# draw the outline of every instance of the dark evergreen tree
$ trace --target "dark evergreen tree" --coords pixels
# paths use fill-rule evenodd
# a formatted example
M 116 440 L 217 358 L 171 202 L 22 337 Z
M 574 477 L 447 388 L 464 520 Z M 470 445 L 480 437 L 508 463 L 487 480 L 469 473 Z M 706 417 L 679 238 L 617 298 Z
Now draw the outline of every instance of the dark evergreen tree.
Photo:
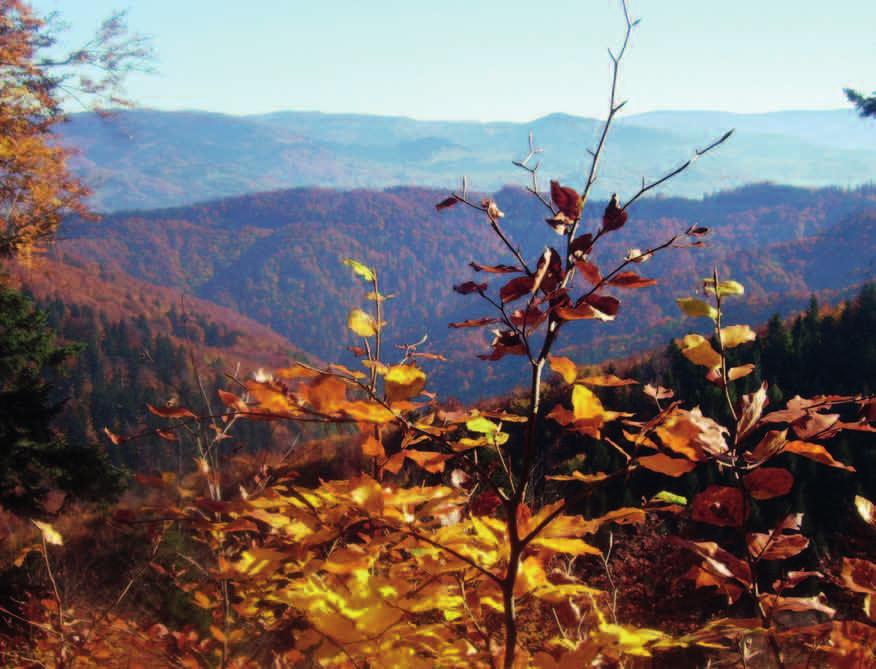
M 8 288 L 0 287 L 0 505 L 18 512 L 33 513 L 38 511 L 43 495 L 55 487 L 75 497 L 93 500 L 111 497 L 120 490 L 120 474 L 110 466 L 104 452 L 97 446 L 70 443 L 53 428 L 53 421 L 61 412 L 64 402 L 58 395 L 52 380 L 64 362 L 81 350 L 79 346 L 58 346 L 47 324 L 47 317 L 24 296 Z

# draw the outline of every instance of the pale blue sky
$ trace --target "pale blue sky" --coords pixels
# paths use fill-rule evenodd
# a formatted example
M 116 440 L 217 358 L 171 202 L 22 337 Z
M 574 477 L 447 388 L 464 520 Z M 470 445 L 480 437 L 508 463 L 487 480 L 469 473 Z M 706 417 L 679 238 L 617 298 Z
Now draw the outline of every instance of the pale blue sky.
M 609 71 L 606 47 L 618 45 L 624 25 L 617 0 L 129 0 L 34 0 L 38 12 L 59 10 L 73 27 L 68 37 L 81 39 L 115 8 L 128 8 L 133 29 L 153 36 L 158 56 L 158 75 L 132 78 L 128 90 L 141 106 L 167 109 L 199 109 L 240 114 L 292 109 L 401 115 L 427 119 L 528 120 L 553 112 L 604 117 Z M 742 112 L 844 107 L 843 86 L 850 85 L 871 91 L 876 85 L 876 0 L 630 0 L 631 13 L 643 20 L 635 32 L 622 77 L 622 94 L 630 99 L 628 114 L 661 109 L 713 109 Z

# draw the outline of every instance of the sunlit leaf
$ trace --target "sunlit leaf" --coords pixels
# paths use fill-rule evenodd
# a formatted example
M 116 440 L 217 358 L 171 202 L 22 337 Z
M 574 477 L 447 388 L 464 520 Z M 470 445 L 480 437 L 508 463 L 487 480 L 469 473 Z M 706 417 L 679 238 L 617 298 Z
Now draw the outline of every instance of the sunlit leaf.
M 342 263 L 351 268 L 356 275 L 369 282 L 374 280 L 376 276 L 373 270 L 360 262 L 350 258 L 345 258 Z
M 717 312 L 715 308 L 702 300 L 695 298 L 678 298 L 676 301 L 681 310 L 687 315 L 693 317 L 706 317 L 714 320 L 717 316 Z
M 49 523 L 36 520 L 33 520 L 34 525 L 39 529 L 46 543 L 56 545 L 63 545 L 63 539 L 60 533 L 55 530 L 53 526 Z
M 694 364 L 711 368 L 715 368 L 721 365 L 721 357 L 712 347 L 710 342 L 702 336 L 698 334 L 689 334 L 676 342 L 685 358 Z
M 371 337 L 376 335 L 378 331 L 378 325 L 373 317 L 369 314 L 361 309 L 355 308 L 349 314 L 347 322 L 348 328 L 361 337 Z
M 567 384 L 573 384 L 577 376 L 577 366 L 569 358 L 549 355 L 548 359 L 551 369 L 555 372 L 559 373 Z
M 783 450 L 815 461 L 821 464 L 845 470 L 850 472 L 854 472 L 856 468 L 838 461 L 822 446 L 818 444 L 795 440 L 786 442 Z
M 724 349 L 730 349 L 755 340 L 757 334 L 747 325 L 733 325 L 721 329 L 721 338 Z
M 419 395 L 425 386 L 426 376 L 424 372 L 418 368 L 411 365 L 394 365 L 388 369 L 384 377 L 384 387 L 388 400 L 392 402 L 407 400 Z
M 861 496 L 856 496 L 854 502 L 857 510 L 860 516 L 867 524 L 876 529 L 876 506 L 869 500 Z
M 731 280 L 726 280 L 718 282 L 718 292 L 721 297 L 745 294 L 744 293 L 744 287 L 738 282 Z M 708 278 L 704 280 L 705 291 L 711 294 L 715 294 L 715 283 L 713 278 Z

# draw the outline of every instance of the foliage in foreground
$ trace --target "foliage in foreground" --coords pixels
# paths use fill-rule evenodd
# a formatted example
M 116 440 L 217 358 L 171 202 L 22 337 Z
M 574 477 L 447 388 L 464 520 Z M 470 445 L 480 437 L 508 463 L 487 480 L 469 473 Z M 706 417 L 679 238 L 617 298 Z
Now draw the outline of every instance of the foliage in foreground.
M 707 229 L 693 226 L 643 251 L 634 248 L 608 272 L 591 260 L 592 249 L 601 239 L 628 224 L 631 204 L 729 138 L 729 132 L 680 167 L 643 186 L 624 203 L 613 197 L 596 231 L 579 231 L 609 126 L 623 104 L 615 100 L 616 73 L 634 25 L 627 15 L 625 43 L 612 60 L 614 74 L 609 114 L 582 192 L 552 181 L 549 199 L 538 188 L 535 144 L 519 166 L 532 175 L 532 187 L 561 243 L 529 261 L 501 228 L 502 211 L 494 200 L 470 201 L 466 186 L 437 205 L 475 208 L 509 252 L 509 264 L 473 265 L 473 270 L 500 278 L 497 294 L 485 281 L 464 281 L 455 290 L 488 303 L 493 314 L 453 325 L 497 328 L 485 361 L 517 354 L 530 362 L 530 392 L 518 409 L 450 409 L 427 392 L 424 366 L 441 357 L 415 344 L 401 344 L 401 361 L 388 362 L 384 307 L 376 270 L 351 259 L 346 264 L 366 283 L 371 309 L 353 309 L 347 325 L 361 340 L 362 367 L 296 365 L 244 380 L 218 394 L 223 409 L 198 412 L 177 404 L 147 408 L 166 423 L 152 433 L 193 447 L 195 471 L 180 478 L 168 472 L 136 477 L 156 494 L 151 503 L 118 510 L 116 523 L 151 528 L 144 563 L 105 604 L 79 608 L 56 570 L 63 534 L 49 522 L 35 521 L 39 539 L 14 560 L 23 569 L 44 569 L 46 592 L 2 613 L 15 623 L 0 649 L 7 663 L 20 666 L 152 666 L 511 667 L 559 668 L 693 662 L 698 657 L 726 664 L 866 666 L 874 661 L 876 564 L 863 557 L 846 557 L 834 573 L 821 566 L 804 531 L 806 519 L 783 504 L 796 481 L 778 457 L 787 455 L 853 474 L 827 447 L 842 430 L 873 432 L 874 399 L 854 396 L 794 397 L 778 409 L 769 407 L 766 384 L 734 401 L 730 385 L 754 372 L 752 363 L 728 364 L 727 352 L 756 337 L 750 326 L 725 323 L 725 301 L 744 292 L 740 283 L 713 275 L 703 280 L 702 295 L 677 301 L 685 315 L 706 320 L 710 331 L 685 335 L 679 349 L 725 397 L 727 421 L 684 407 L 663 387 L 642 388 L 654 404 L 643 414 L 614 411 L 603 400 L 609 389 L 638 384 L 611 374 L 583 375 L 572 360 L 552 355 L 554 343 L 577 320 L 612 321 L 622 302 L 607 291 L 644 289 L 656 282 L 633 269 L 672 247 L 701 244 Z M 651 517 L 688 520 L 693 531 L 670 539 L 693 558 L 687 579 L 727 600 L 730 613 L 683 633 L 640 627 L 618 618 L 608 553 L 598 547 L 608 533 L 610 553 L 617 526 L 641 524 Z M 251 420 L 342 425 L 356 436 L 365 464 L 356 476 L 308 485 L 281 459 L 241 478 L 223 445 L 236 425 Z M 592 518 L 579 511 L 602 485 L 628 485 L 636 477 L 658 477 L 667 483 L 698 469 L 711 472 L 711 481 L 688 499 L 668 489 Z M 179 589 L 193 606 L 184 624 L 143 624 L 122 604 L 148 568 Z M 547 431 L 555 428 L 614 450 L 617 466 L 596 471 L 544 472 L 550 450 Z M 559 404 L 541 407 L 544 369 L 559 373 L 567 387 Z M 610 586 L 601 590 L 580 578 L 575 561 L 602 560 Z M 824 593 L 828 585 L 853 593 L 851 615 L 842 620 Z M 876 512 L 871 501 L 858 496 L 855 510 L 869 531 L 876 531 Z M 123 449 L 133 438 L 106 431 L 113 444 Z M 562 487 L 562 496 L 545 493 L 547 480 Z

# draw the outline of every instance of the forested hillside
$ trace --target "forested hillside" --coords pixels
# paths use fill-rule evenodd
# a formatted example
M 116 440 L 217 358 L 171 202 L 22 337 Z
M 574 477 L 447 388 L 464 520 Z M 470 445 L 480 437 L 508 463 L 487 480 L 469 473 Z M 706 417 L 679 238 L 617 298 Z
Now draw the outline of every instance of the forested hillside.
M 300 349 L 323 359 L 340 359 L 356 338 L 343 333 L 347 314 L 356 299 L 343 279 L 342 257 L 360 257 L 378 269 L 385 292 L 394 296 L 386 305 L 392 343 L 411 343 L 428 334 L 426 349 L 450 358 L 451 364 L 434 366 L 434 381 L 441 393 L 467 398 L 506 393 L 519 379 L 514 360 L 491 367 L 477 364 L 473 357 L 486 350 L 491 334 L 486 330 L 449 330 L 446 324 L 482 315 L 482 304 L 453 292 L 453 285 L 479 277 L 467 264 L 506 254 L 475 213 L 458 208 L 439 216 L 433 207 L 446 193 L 426 189 L 402 188 L 381 192 L 302 189 L 227 199 L 190 207 L 111 215 L 98 222 L 67 223 L 55 256 L 62 262 L 98 262 L 104 270 L 172 289 L 228 307 L 283 334 Z M 713 265 L 747 279 L 749 290 L 742 318 L 762 323 L 774 312 L 785 314 L 804 307 L 811 293 L 834 303 L 874 276 L 876 190 L 872 188 L 807 190 L 764 185 L 747 187 L 698 200 L 667 198 L 642 201 L 629 225 L 607 241 L 592 260 L 606 268 L 633 248 L 645 248 L 695 224 L 712 230 L 708 247 L 681 249 L 669 260 L 658 257 L 642 268 L 644 274 L 661 278 L 653 291 L 631 291 L 617 318 L 620 328 L 609 328 L 600 323 L 576 326 L 574 337 L 564 342 L 563 351 L 589 363 L 654 347 L 675 333 L 680 323 L 672 300 L 707 274 Z M 523 190 L 504 189 L 494 196 L 506 215 L 502 224 L 514 244 L 531 249 L 556 244 L 556 237 L 544 220 L 539 202 Z M 584 224 L 592 229 L 597 222 L 589 217 Z

